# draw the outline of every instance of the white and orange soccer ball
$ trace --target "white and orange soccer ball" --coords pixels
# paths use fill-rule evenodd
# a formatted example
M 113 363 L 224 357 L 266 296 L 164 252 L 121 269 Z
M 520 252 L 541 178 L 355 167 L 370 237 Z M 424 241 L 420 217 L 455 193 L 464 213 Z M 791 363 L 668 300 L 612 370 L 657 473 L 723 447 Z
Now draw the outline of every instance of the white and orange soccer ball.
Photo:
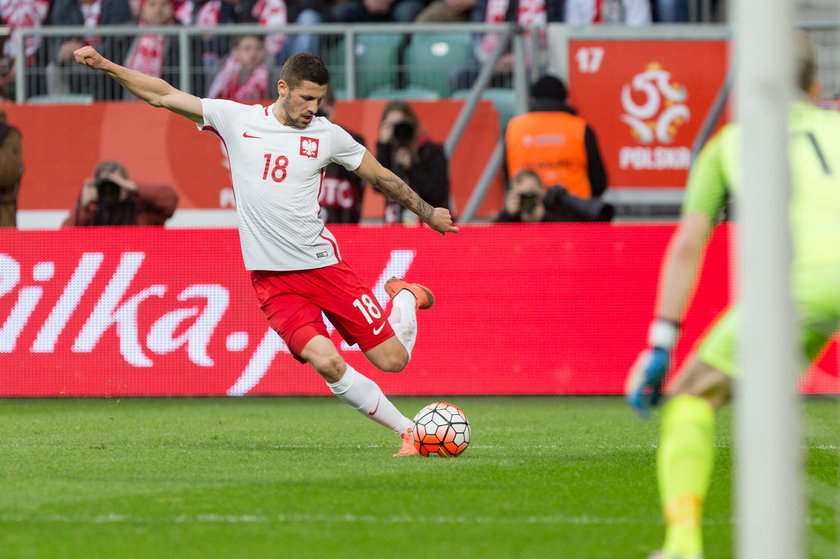
M 438 455 L 443 456 L 457 456 L 463 453 L 470 443 L 470 425 L 464 412 L 454 405 L 444 402 L 436 402 L 426 406 L 418 412 L 414 419 L 413 437 L 415 446 L 422 456 Z

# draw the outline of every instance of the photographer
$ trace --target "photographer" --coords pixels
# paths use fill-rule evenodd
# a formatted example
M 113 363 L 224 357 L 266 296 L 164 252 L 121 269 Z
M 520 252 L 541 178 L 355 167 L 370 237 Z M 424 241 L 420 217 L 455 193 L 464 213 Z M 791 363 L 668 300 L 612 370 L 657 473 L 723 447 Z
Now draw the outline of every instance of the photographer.
M 389 167 L 402 179 L 411 186 L 423 200 L 434 207 L 450 208 L 450 186 L 447 159 L 442 145 L 434 142 L 422 132 L 416 113 L 408 104 L 398 101 L 392 101 L 384 109 L 380 125 L 380 133 L 377 143 L 376 157 L 384 166 Z M 403 212 L 397 203 L 387 200 L 385 210 L 385 223 L 416 223 L 416 216 L 408 212 Z
M 129 179 L 127 169 L 117 161 L 106 160 L 99 163 L 95 169 L 93 178 L 85 180 L 78 201 L 62 226 L 121 226 L 144 225 L 163 225 L 173 214 L 178 204 L 178 196 L 174 189 L 168 185 L 137 183 Z
M 498 223 L 523 222 L 528 223 L 551 222 L 607 222 L 612 220 L 615 208 L 598 199 L 586 199 L 570 194 L 562 185 L 546 189 L 536 171 L 529 169 L 523 169 L 513 176 L 505 201 L 505 209 L 494 219 Z

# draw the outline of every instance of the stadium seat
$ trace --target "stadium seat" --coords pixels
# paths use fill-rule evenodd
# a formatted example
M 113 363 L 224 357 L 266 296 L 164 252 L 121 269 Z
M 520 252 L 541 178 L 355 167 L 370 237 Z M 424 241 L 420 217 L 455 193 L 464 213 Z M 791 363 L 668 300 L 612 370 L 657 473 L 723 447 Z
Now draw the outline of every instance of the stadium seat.
M 482 99 L 488 99 L 493 103 L 499 115 L 501 132 L 504 133 L 508 121 L 514 116 L 515 108 L 515 95 L 513 89 L 497 88 L 487 88 L 482 93 Z M 471 90 L 458 90 L 452 94 L 452 98 L 457 99 L 467 99 Z
M 398 89 L 387 86 L 383 86 L 375 89 L 368 94 L 366 98 L 373 99 L 383 99 L 404 100 L 408 99 L 423 100 L 435 100 L 440 99 L 439 93 L 435 90 L 419 87 L 409 87 L 402 89 Z
M 382 34 L 365 33 L 356 35 L 356 97 L 362 98 L 367 97 L 370 92 L 381 86 L 394 87 L 396 83 L 399 58 L 399 53 L 404 40 L 403 35 L 394 33 Z M 342 39 L 326 50 L 325 61 L 330 70 L 332 87 L 338 97 L 341 91 L 348 97 L 345 61 L 345 45 Z
M 467 62 L 473 58 L 473 49 L 472 36 L 468 34 L 442 33 L 415 33 L 406 49 L 405 56 L 405 64 L 408 84 L 412 87 L 421 87 L 433 89 L 443 97 L 448 97 L 452 92 L 448 82 L 448 75 L 450 70 Z

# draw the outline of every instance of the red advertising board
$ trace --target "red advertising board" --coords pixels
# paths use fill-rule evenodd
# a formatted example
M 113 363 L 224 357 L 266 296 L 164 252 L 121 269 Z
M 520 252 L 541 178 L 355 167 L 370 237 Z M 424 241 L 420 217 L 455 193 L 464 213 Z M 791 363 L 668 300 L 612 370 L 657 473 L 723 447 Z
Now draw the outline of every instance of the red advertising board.
M 4 105 L 10 123 L 22 131 L 24 172 L 19 197 L 19 210 L 70 210 L 76 203 L 83 181 L 91 176 L 97 163 L 106 159 L 115 159 L 123 163 L 136 181 L 171 184 L 179 193 L 179 209 L 217 209 L 235 207 L 226 152 L 222 143 L 214 134 L 198 131 L 191 121 L 162 109 L 156 109 L 139 102 L 101 102 L 88 105 Z M 449 163 L 451 191 L 456 215 L 464 209 L 498 142 L 500 126 L 498 114 L 491 101 L 480 101 Z M 363 136 L 369 149 L 375 153 L 380 119 L 387 100 L 357 100 L 336 102 L 336 122 Z M 434 101 L 410 101 L 424 130 L 434 142 L 444 143 L 465 103 L 462 99 Z M 478 209 L 477 217 L 494 217 L 503 202 L 500 174 Z M 364 218 L 381 219 L 384 214 L 384 196 L 367 188 L 363 209 Z
M 55 231 L 0 231 L 0 396 L 330 394 L 323 382 L 312 369 L 295 361 L 263 317 L 243 267 L 236 230 L 172 230 L 152 228 L 81 228 Z M 653 307 L 660 256 L 673 229 L 673 225 L 553 224 L 527 225 L 465 226 L 460 233 L 443 237 L 424 227 L 332 227 L 346 259 L 388 309 L 382 283 L 394 274 L 425 283 L 436 293 L 436 306 L 419 314 L 419 337 L 409 366 L 399 374 L 376 372 L 356 347 L 348 347 L 332 332 L 348 362 L 394 394 L 621 394 L 626 372 L 644 343 Z M 696 298 L 683 325 L 683 341 L 676 349 L 679 360 L 729 298 L 727 230 L 719 230 L 712 242 Z M 806 378 L 806 389 L 817 392 L 837 392 L 836 361 L 833 350 Z
M 571 40 L 569 44 L 569 87 L 571 103 L 592 126 L 596 133 L 608 173 L 611 187 L 682 187 L 685 183 L 694 141 L 725 79 L 728 67 L 728 43 L 721 40 Z

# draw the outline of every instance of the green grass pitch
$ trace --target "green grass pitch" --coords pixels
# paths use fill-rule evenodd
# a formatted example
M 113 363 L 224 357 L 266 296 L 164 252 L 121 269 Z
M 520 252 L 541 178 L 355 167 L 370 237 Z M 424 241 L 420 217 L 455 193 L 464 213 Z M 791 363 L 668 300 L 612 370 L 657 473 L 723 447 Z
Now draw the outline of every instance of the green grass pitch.
M 661 542 L 662 529 L 653 469 L 659 422 L 638 420 L 618 397 L 441 397 L 464 408 L 472 424 L 472 444 L 461 458 L 392 458 L 398 438 L 334 399 L 284 397 L 231 399 L 0 399 L 0 558 L 36 558 L 204 558 L 485 558 L 641 559 Z M 731 503 L 731 407 L 719 415 L 716 465 L 705 518 L 707 558 L 732 558 L 734 508 Z M 831 398 L 811 398 L 804 409 L 809 477 L 823 489 L 837 487 L 838 403 Z M 819 533 L 818 547 L 836 541 L 836 507 L 829 498 L 809 508 L 806 518 L 810 541 Z M 435 398 L 394 398 L 395 403 L 410 416 Z

